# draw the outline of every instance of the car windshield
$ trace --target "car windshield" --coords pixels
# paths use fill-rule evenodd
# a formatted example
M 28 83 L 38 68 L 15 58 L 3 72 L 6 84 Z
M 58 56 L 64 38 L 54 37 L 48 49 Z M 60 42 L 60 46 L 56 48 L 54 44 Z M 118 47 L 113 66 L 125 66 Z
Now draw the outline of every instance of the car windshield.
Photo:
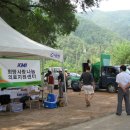
M 76 73 L 71 73 L 68 75 L 72 76 L 76 76 L 80 77 L 80 75 Z
M 60 67 L 56 67 L 58 68 L 53 68 L 53 72 L 56 73 L 58 73 L 60 69 L 63 69 Z
M 120 71 L 120 66 L 115 66 L 116 71 L 119 73 Z

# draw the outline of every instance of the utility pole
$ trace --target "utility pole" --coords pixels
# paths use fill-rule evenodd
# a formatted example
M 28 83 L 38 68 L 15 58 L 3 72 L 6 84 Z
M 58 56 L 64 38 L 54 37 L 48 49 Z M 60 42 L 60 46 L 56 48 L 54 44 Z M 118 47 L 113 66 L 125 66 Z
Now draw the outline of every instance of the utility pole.
M 77 61 L 77 49 L 76 51 L 76 63 L 75 68 L 78 68 L 76 67 L 78 66 Z M 76 70 L 76 74 L 77 73 L 77 69 Z

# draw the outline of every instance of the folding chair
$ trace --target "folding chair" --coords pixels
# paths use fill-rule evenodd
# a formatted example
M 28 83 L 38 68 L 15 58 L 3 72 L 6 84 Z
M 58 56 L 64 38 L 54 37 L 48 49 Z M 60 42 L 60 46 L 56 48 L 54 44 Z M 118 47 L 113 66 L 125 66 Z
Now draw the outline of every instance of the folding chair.
M 31 110 L 32 108 L 32 104 L 34 103 L 38 103 L 38 108 L 40 109 L 41 104 L 40 101 L 40 91 L 34 91 L 34 90 L 29 93 L 30 98 L 29 99 L 29 105 Z

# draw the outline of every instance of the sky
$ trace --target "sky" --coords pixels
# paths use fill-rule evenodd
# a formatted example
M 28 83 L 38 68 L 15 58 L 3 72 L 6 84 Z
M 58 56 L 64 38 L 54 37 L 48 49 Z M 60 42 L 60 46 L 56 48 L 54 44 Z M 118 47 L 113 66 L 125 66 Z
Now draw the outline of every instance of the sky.
M 130 10 L 130 0 L 102 0 L 100 3 L 100 8 L 98 8 L 99 10 L 104 11 L 110 11 L 125 10 Z M 36 2 L 40 0 L 32 0 Z M 78 7 L 79 13 L 81 11 Z
M 100 3 L 100 7 L 99 10 L 106 11 L 111 11 L 124 10 L 130 10 L 130 0 L 104 0 Z

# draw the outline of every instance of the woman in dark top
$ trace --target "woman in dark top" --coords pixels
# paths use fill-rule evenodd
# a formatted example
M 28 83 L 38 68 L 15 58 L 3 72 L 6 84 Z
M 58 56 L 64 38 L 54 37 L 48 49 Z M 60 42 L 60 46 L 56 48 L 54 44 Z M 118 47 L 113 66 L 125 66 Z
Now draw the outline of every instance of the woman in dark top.
M 88 65 L 86 68 L 86 72 L 83 72 L 80 78 L 80 82 L 81 80 L 83 83 L 83 89 L 85 94 L 85 98 L 86 106 L 89 107 L 90 106 L 90 102 L 93 97 L 94 93 L 94 80 L 92 74 L 90 72 L 90 68 Z

